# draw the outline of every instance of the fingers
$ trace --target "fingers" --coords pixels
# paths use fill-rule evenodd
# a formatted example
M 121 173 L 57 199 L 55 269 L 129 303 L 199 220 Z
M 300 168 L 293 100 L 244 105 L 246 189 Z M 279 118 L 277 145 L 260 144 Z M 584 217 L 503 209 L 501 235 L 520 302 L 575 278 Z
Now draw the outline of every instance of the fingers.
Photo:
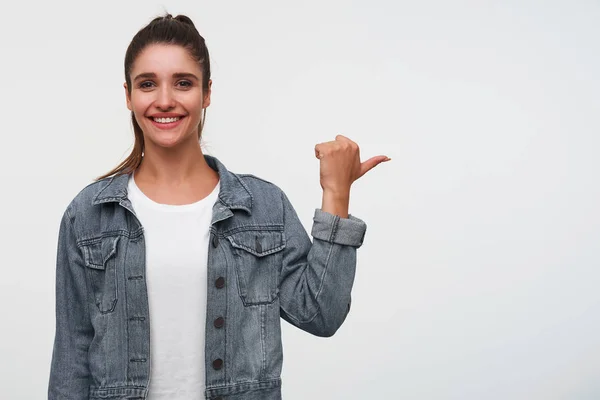
M 351 140 L 347 137 L 340 134 L 337 134 L 335 138 L 336 141 L 347 142 L 351 142 L 349 143 L 357 144 Z
M 360 151 L 358 144 L 346 137 L 342 135 L 337 135 L 334 141 L 330 141 L 321 143 L 315 146 L 315 157 L 319 159 L 333 152 L 342 151 L 352 152 L 356 151 L 358 155 Z
M 329 154 L 338 151 L 356 152 L 360 158 L 360 149 L 358 144 L 345 136 L 337 134 L 334 141 L 330 141 L 317 144 L 314 149 L 316 158 L 320 159 Z M 371 158 L 363 163 L 361 165 L 361 176 L 369 170 L 373 168 L 377 165 L 382 162 L 390 161 L 392 159 L 384 155 L 380 155 Z

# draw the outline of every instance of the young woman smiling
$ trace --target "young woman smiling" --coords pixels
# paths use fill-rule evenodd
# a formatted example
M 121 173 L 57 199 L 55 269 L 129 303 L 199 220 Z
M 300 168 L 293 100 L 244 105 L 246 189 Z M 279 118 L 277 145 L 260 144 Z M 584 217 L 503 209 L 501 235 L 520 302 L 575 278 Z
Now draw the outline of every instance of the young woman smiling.
M 352 182 L 389 157 L 377 156 L 361 163 L 358 144 L 343 136 L 315 145 L 315 155 L 319 160 L 323 202 L 315 211 L 310 240 L 287 196 L 277 185 L 253 175 L 232 173 L 215 157 L 203 154 L 199 141 L 211 94 L 210 63 L 206 43 L 188 17 L 168 15 L 156 18 L 135 35 L 125 55 L 125 93 L 136 140 L 131 155 L 116 168 L 81 190 L 66 208 L 60 225 L 56 269 L 56 329 L 48 391 L 49 399 L 193 399 L 268 400 L 281 399 L 281 371 L 282 367 L 281 318 L 312 335 L 332 336 L 341 325 L 349 312 L 356 265 L 356 250 L 363 244 L 366 222 L 347 213 Z

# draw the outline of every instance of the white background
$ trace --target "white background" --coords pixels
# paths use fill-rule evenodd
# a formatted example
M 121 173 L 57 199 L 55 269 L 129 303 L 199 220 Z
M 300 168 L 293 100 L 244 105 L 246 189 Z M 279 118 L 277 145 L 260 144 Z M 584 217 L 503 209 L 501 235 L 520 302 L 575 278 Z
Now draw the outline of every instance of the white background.
M 350 212 L 368 224 L 364 245 L 359 250 L 351 314 L 335 336 L 325 339 L 312 336 L 282 321 L 284 346 L 283 395 L 286 400 L 315 399 L 600 399 L 600 158 L 595 157 L 600 148 L 600 4 L 595 1 L 272 1 L 196 1 L 30 2 L 3 3 L 0 27 L 2 132 L 0 152 L 2 277 L 0 281 L 2 320 L 0 347 L 0 399 L 45 399 L 54 331 L 54 278 L 58 227 L 63 210 L 80 189 L 118 164 L 131 151 L 133 136 L 122 86 L 124 52 L 134 34 L 155 16 L 164 12 L 189 14 L 207 42 L 211 56 L 213 89 L 203 140 L 205 153 L 217 156 L 232 172 L 253 173 L 277 184 L 287 193 L 308 231 L 322 198 L 313 146 L 342 134 L 359 143 L 363 159 L 384 153 L 393 159 L 372 170 L 353 185 Z

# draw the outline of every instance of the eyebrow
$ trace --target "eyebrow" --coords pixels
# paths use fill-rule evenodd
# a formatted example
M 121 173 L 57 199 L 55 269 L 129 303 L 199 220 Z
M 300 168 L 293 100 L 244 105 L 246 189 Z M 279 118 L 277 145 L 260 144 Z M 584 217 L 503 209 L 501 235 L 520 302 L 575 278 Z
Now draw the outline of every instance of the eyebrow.
M 199 81 L 198 77 L 191 73 L 179 72 L 181 73 L 175 73 L 171 76 L 174 78 L 191 78 L 197 81 Z M 155 73 L 149 72 L 144 72 L 146 73 L 141 73 L 137 75 L 134 79 L 134 82 L 140 79 L 153 79 L 157 77 Z

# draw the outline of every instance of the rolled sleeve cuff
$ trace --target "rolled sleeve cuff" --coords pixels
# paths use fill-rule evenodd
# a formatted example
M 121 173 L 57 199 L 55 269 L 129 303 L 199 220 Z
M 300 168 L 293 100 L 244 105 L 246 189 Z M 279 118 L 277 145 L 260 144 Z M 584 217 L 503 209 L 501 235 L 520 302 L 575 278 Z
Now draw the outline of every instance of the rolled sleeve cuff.
M 314 238 L 342 245 L 349 245 L 358 248 L 363 244 L 367 226 L 364 221 L 349 214 L 347 218 L 341 218 L 340 216 L 329 213 L 317 208 L 313 218 L 313 224 L 311 234 Z

